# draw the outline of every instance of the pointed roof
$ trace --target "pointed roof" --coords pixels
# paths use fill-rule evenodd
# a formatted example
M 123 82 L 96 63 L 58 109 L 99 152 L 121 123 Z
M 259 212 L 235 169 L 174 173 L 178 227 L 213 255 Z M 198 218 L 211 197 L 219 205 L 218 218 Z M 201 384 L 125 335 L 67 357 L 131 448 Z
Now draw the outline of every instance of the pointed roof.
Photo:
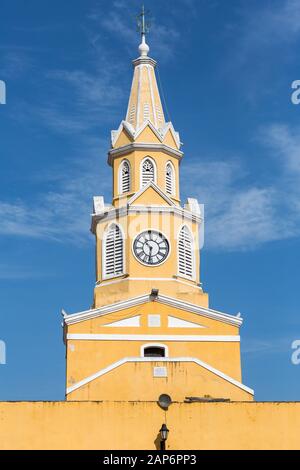
M 134 61 L 133 60 L 134 70 L 133 79 L 126 116 L 126 121 L 130 123 L 135 130 L 139 129 L 143 125 L 145 121 L 151 121 L 156 129 L 163 129 L 166 123 L 156 78 L 155 70 L 156 62 L 145 54 Z
M 149 28 L 145 18 L 145 9 L 143 8 L 140 17 L 139 26 L 142 40 L 139 49 L 139 57 L 133 61 L 134 72 L 131 90 L 126 116 L 126 121 L 131 124 L 135 130 L 139 129 L 145 121 L 151 121 L 156 129 L 162 129 L 165 124 L 165 119 L 156 78 L 155 71 L 156 62 L 148 56 L 150 48 L 146 42 L 146 34 Z
M 124 139 L 121 134 L 123 133 L 133 143 L 137 141 L 147 129 L 151 129 L 159 141 L 168 141 L 167 145 L 179 151 L 181 145 L 179 133 L 175 131 L 171 122 L 166 122 L 165 116 L 155 72 L 156 61 L 147 55 L 150 49 L 146 41 L 147 24 L 145 22 L 145 13 L 143 9 L 141 16 L 140 26 L 142 40 L 139 49 L 139 57 L 133 61 L 134 72 L 127 110 L 125 118 L 121 123 L 118 130 L 113 130 L 111 134 L 112 148 L 115 149 L 124 146 Z

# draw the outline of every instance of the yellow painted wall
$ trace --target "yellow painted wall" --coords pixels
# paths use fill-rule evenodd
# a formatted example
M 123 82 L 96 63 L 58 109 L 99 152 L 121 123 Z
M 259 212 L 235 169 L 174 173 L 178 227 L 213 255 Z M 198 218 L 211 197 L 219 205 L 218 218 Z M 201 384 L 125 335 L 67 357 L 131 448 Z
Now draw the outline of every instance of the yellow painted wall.
M 165 295 L 204 307 L 208 307 L 208 294 L 203 292 L 201 288 L 197 287 L 186 281 L 180 278 L 175 278 L 170 280 L 160 281 L 142 278 L 133 280 L 128 277 L 120 276 L 120 278 L 116 279 L 117 282 L 111 283 L 108 281 L 96 286 L 94 293 L 94 306 L 97 308 L 106 305 L 112 304 L 116 302 L 146 294 L 150 294 L 152 288 L 159 288 L 160 292 Z
M 157 435 L 162 424 L 166 422 L 170 431 L 167 446 L 167 450 L 226 449 L 299 449 L 300 403 L 261 403 L 257 402 L 207 403 L 173 403 L 167 412 L 161 410 L 155 402 L 24 402 L 13 403 L 1 402 L 0 407 L 0 449 L 131 449 L 156 450 Z
M 141 346 L 150 343 L 159 343 L 167 346 L 170 358 L 187 357 L 199 359 L 234 379 L 241 382 L 240 343 L 236 341 L 227 342 L 223 341 L 198 341 L 134 340 L 89 340 L 67 339 L 67 388 L 126 357 L 141 357 Z M 227 323 L 208 318 L 204 316 L 181 310 L 156 302 L 147 302 L 141 305 L 125 309 L 69 325 L 66 330 L 66 334 L 111 334 L 132 335 L 188 335 L 211 336 L 239 336 L 239 328 Z M 184 394 L 202 396 L 208 393 L 213 395 L 217 392 L 211 382 L 208 389 L 202 387 L 202 382 L 206 380 L 204 371 L 199 366 L 184 366 L 184 372 L 179 374 L 179 369 L 170 372 L 172 377 L 172 386 L 177 389 L 178 398 L 182 399 Z M 123 372 L 119 367 L 113 375 L 113 382 L 110 381 L 111 372 L 102 376 L 101 383 L 110 383 L 110 393 L 114 392 L 114 399 L 122 399 L 131 400 L 139 397 L 139 388 L 136 389 L 138 395 L 132 395 L 132 390 L 128 387 L 122 391 L 125 395 L 120 394 L 118 383 L 125 383 L 122 377 Z M 146 364 L 141 364 L 130 369 L 129 374 L 131 380 L 144 382 L 147 386 L 150 394 L 149 399 L 156 393 L 156 386 Z M 85 393 L 78 392 L 69 394 L 68 399 L 105 399 L 103 389 L 93 382 L 88 387 L 92 392 L 87 397 Z M 140 326 L 132 327 L 105 326 L 128 317 L 140 316 Z M 168 327 L 168 315 L 195 324 L 195 328 Z M 157 327 L 148 326 L 148 315 L 160 315 L 161 326 Z M 237 400 L 248 399 L 234 393 L 226 396 Z M 214 378 L 219 388 L 219 394 L 224 390 L 218 378 Z M 187 380 L 188 374 L 192 380 Z M 197 324 L 202 328 L 196 328 Z M 225 387 L 225 393 L 229 390 Z
M 108 373 L 90 382 L 75 390 L 68 395 L 68 400 L 110 400 L 113 394 L 113 399 L 117 401 L 137 401 L 141 399 L 151 401 L 156 401 L 157 397 L 164 393 L 168 394 L 176 401 L 183 401 L 188 396 L 198 397 L 211 396 L 215 398 L 221 398 L 235 400 L 251 401 L 254 397 L 249 393 L 193 362 L 168 362 L 157 361 L 141 363 L 137 362 L 132 363 L 128 362 L 112 370 Z M 166 367 L 168 377 L 165 378 L 153 376 L 153 367 Z

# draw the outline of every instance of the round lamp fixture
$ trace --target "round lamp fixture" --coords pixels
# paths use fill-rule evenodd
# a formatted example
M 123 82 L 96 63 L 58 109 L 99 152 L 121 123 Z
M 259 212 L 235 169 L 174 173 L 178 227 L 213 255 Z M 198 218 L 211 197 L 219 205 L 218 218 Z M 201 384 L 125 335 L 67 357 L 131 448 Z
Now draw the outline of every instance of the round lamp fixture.
M 172 402 L 172 400 L 170 396 L 166 394 L 161 394 L 159 397 L 158 402 L 159 406 L 164 409 L 168 409 Z

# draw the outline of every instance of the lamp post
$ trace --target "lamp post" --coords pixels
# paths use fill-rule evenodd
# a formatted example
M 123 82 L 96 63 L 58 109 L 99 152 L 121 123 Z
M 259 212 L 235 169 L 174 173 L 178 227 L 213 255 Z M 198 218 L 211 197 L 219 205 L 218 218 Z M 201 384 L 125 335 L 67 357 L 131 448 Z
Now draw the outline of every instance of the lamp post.
M 160 444 L 161 450 L 165 450 L 165 443 L 168 437 L 169 430 L 166 425 L 167 424 L 162 424 L 162 426 L 160 430 L 161 441 Z

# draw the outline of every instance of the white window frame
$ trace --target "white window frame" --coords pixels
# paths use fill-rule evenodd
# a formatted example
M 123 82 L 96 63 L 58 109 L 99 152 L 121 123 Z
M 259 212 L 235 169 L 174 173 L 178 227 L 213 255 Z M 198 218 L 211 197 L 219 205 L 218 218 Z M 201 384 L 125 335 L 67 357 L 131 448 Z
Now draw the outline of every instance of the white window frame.
M 163 348 L 165 351 L 165 356 L 163 357 L 169 357 L 169 349 L 167 345 L 160 343 L 146 343 L 148 344 L 143 344 L 140 349 L 140 356 L 142 357 L 147 357 L 144 355 L 145 353 L 145 349 L 149 347 L 154 347 Z M 155 359 L 159 360 L 159 357 L 155 357 Z M 148 355 L 147 358 L 151 359 L 150 358 Z
M 144 188 L 147 185 L 143 186 L 143 165 L 146 160 L 150 160 L 153 165 L 154 169 L 154 183 L 157 184 L 157 168 L 155 160 L 151 157 L 149 156 L 147 156 L 143 158 L 140 165 L 140 189 Z
M 168 161 L 165 166 L 165 188 L 166 194 L 167 194 L 172 197 L 174 197 L 176 194 L 176 183 L 175 168 L 172 162 L 170 161 Z M 172 190 L 170 194 L 167 190 L 167 168 L 170 164 L 172 171 L 172 180 L 171 182 Z
M 120 164 L 118 172 L 118 194 L 120 195 L 127 194 L 131 192 L 132 176 L 131 166 L 129 161 L 127 159 L 123 159 L 121 163 Z M 127 192 L 123 192 L 123 187 L 122 189 L 123 184 L 122 177 L 122 173 L 123 167 L 125 163 L 127 163 L 129 167 L 129 191 Z
M 196 276 L 195 275 L 195 248 L 196 250 L 195 240 L 193 234 L 191 230 L 187 224 L 182 224 L 180 228 L 179 229 L 177 237 L 177 272 L 179 277 L 189 280 L 195 281 Z M 180 274 L 179 263 L 179 240 L 180 234 L 183 228 L 187 229 L 191 237 L 192 243 L 192 258 L 191 256 L 192 262 L 192 276 L 185 275 L 181 273 Z
M 115 222 L 111 222 L 107 227 L 103 235 L 102 246 L 102 278 L 103 280 L 121 277 L 125 274 L 126 270 L 125 263 L 126 258 L 125 255 L 125 239 L 123 227 L 119 224 Z M 122 273 L 116 274 L 106 274 L 106 243 L 107 235 L 109 232 L 112 225 L 113 225 L 117 226 L 120 230 L 122 236 L 123 248 L 123 269 Z

